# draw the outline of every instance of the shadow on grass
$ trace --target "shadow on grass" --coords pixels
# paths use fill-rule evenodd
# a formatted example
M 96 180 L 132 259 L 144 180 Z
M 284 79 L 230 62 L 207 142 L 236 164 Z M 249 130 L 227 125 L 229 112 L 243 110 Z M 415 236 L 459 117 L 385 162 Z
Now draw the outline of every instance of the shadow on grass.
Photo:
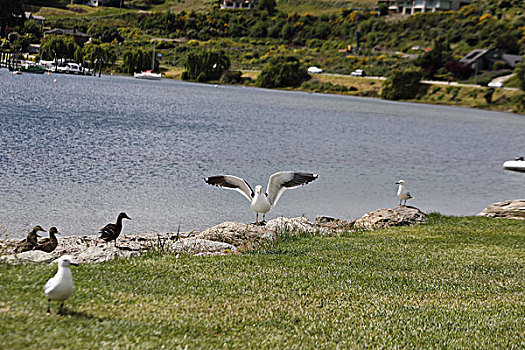
M 61 312 L 57 312 L 56 314 L 60 316 L 68 316 L 80 319 L 87 319 L 92 320 L 103 321 L 104 319 L 93 315 L 83 311 L 76 311 L 68 309 L 65 309 Z

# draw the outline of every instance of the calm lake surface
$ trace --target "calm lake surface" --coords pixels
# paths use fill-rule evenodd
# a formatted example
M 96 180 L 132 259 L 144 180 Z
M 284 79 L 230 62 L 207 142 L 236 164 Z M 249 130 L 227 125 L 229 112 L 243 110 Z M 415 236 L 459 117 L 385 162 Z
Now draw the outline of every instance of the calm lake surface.
M 307 215 L 312 220 L 318 214 L 354 219 L 371 210 L 398 205 L 395 182 L 403 178 L 414 198 L 409 203 L 427 212 L 438 211 L 445 214 L 473 215 L 495 201 L 525 197 L 525 174 L 502 171 L 502 162 L 525 154 L 525 116 L 459 108 L 393 102 L 371 99 L 266 90 L 262 89 L 185 83 L 171 80 L 143 81 L 125 77 L 108 76 L 99 78 L 58 75 L 14 75 L 0 69 L 0 233 L 16 237 L 25 235 L 30 226 L 39 224 L 47 229 L 54 225 L 65 235 L 97 234 L 99 228 L 114 221 L 118 212 L 124 211 L 134 220 L 125 222 L 124 233 L 175 232 L 179 224 L 182 230 L 200 229 L 225 221 L 253 222 L 254 218 L 246 199 L 237 193 L 209 186 L 202 181 L 205 176 L 227 173 L 245 178 L 253 187 L 258 184 L 266 185 L 270 174 L 282 170 L 317 172 L 320 179 L 304 187 L 287 191 L 267 217 Z

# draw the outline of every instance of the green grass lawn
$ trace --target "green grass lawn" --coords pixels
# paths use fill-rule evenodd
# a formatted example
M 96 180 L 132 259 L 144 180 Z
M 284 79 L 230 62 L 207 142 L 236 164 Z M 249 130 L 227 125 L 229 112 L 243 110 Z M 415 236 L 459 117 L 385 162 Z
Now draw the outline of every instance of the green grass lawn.
M 429 225 L 367 232 L 350 233 L 335 237 L 306 235 L 295 238 L 285 238 L 278 243 L 245 255 L 200 258 L 153 253 L 139 258 L 73 268 L 76 290 L 66 305 L 68 314 L 56 315 L 56 304 L 50 316 L 45 313 L 46 301 L 41 287 L 55 272 L 56 267 L 32 265 L 16 266 L 0 265 L 0 331 L 3 349 L 37 349 L 162 348 L 282 348 L 422 348 L 517 349 L 525 345 L 525 223 L 518 221 L 465 217 L 444 217 L 433 213 Z

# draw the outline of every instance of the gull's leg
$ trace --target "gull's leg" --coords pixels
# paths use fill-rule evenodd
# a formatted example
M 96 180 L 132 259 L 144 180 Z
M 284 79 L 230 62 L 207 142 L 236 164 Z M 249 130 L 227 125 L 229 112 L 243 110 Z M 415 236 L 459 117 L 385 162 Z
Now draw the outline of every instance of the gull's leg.
M 402 199 L 400 199 L 399 206 L 403 205 L 402 204 Z
M 265 212 L 263 215 L 263 219 L 261 223 L 266 223 L 265 218 Z
M 255 225 L 258 225 L 258 212 L 256 212 L 256 218 Z
M 60 306 L 59 313 L 62 314 L 64 313 L 64 302 L 62 302 Z
M 50 309 L 50 299 L 48 299 L 48 307 L 46 311 L 46 313 L 50 313 L 51 312 Z

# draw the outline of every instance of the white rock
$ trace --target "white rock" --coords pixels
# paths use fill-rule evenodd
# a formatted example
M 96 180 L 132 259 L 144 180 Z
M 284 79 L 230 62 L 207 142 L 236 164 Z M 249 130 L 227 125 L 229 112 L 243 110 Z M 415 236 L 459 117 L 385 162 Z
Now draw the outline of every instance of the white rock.
M 0 261 L 11 264 L 15 264 L 27 262 L 48 264 L 56 258 L 53 254 L 37 250 L 35 251 L 29 251 L 21 253 L 2 256 L 0 256 Z
M 499 202 L 492 204 L 479 213 L 478 216 L 492 217 L 497 218 L 503 218 L 525 220 L 525 199 L 519 199 L 515 200 L 508 200 L 503 202 Z
M 326 234 L 330 232 L 327 228 L 321 227 L 311 222 L 305 217 L 288 218 L 280 217 L 269 221 L 266 225 L 266 227 L 269 231 L 281 233 L 286 232 L 294 233 L 301 232 L 306 232 L 316 234 Z
M 175 253 L 180 254 L 207 255 L 215 255 L 223 253 L 233 253 L 237 252 L 237 248 L 231 244 L 222 242 L 196 238 L 187 238 L 189 239 L 180 240 L 173 243 L 169 250 Z

